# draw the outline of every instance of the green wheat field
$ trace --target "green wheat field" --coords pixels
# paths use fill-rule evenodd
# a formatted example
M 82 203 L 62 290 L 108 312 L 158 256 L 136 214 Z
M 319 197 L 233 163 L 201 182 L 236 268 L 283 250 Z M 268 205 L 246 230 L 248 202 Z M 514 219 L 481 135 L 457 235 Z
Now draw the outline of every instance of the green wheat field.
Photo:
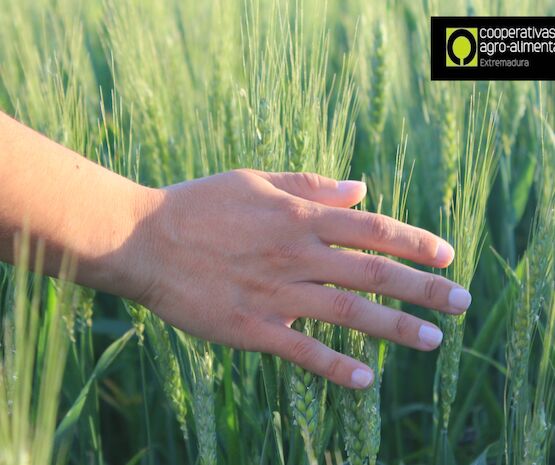
M 455 261 L 443 274 L 471 290 L 473 303 L 465 316 L 443 315 L 376 295 L 366 296 L 437 322 L 446 333 L 440 349 L 425 354 L 318 321 L 298 321 L 295 327 L 370 365 L 379 376 L 371 389 L 356 392 L 336 386 L 271 355 L 239 351 L 198 340 L 170 327 L 144 308 L 125 300 L 70 284 L 71 265 L 64 264 L 59 280 L 29 272 L 28 248 L 22 239 L 17 266 L 0 265 L 0 465 L 100 464 L 277 465 L 417 465 L 548 465 L 554 448 L 555 300 L 555 85 L 551 82 L 431 82 L 429 72 L 430 15 L 555 15 L 555 3 L 547 0 L 452 0 L 448 2 L 413 0 L 281 0 L 0 0 L 0 109 L 50 137 L 114 171 L 150 186 L 161 186 L 240 167 L 277 171 L 309 171 L 336 178 L 365 179 L 369 193 L 362 209 L 378 211 L 432 231 L 449 240 L 456 250 Z

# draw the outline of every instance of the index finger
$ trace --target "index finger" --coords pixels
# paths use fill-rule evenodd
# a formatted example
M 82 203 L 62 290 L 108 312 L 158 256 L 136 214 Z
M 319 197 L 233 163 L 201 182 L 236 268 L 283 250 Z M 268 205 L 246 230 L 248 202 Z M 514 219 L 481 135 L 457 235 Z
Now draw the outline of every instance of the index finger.
M 385 215 L 367 212 L 330 207 L 321 208 L 315 220 L 315 226 L 316 234 L 327 244 L 367 250 L 372 250 L 410 260 L 425 265 L 442 268 L 446 267 L 452 262 L 454 255 L 454 250 L 448 242 L 426 230 L 403 223 Z

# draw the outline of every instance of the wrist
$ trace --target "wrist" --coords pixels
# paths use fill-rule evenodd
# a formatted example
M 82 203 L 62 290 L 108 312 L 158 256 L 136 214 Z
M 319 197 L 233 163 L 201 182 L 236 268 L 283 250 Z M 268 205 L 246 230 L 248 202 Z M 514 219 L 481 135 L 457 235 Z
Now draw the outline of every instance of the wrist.
M 102 246 L 106 251 L 95 259 L 94 268 L 90 274 L 96 282 L 87 284 L 92 287 L 133 300 L 139 301 L 153 280 L 152 261 L 155 235 L 156 214 L 164 199 L 164 192 L 159 189 L 150 188 L 129 182 L 123 195 L 117 197 L 118 206 L 109 215 L 104 230 L 104 238 L 107 242 Z

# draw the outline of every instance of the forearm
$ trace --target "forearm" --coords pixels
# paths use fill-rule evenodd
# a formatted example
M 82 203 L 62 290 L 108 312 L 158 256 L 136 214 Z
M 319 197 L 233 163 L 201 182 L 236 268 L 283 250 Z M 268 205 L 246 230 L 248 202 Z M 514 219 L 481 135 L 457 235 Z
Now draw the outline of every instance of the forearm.
M 148 213 L 143 200 L 146 189 L 94 163 L 28 128 L 0 112 L 0 252 L 0 260 L 14 263 L 14 236 L 27 223 L 33 245 L 41 237 L 46 243 L 45 273 L 57 276 L 64 249 L 77 258 L 77 281 L 85 285 L 110 292 L 121 293 L 122 277 L 127 267 L 132 265 L 124 252 L 126 243 L 136 232 L 137 227 Z

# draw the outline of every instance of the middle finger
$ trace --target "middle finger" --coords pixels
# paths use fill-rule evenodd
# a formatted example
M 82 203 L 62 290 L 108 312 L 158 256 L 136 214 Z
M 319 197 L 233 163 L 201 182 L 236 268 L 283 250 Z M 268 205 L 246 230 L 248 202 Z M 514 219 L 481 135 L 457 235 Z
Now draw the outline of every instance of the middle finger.
M 322 283 L 331 283 L 345 288 L 370 292 L 387 296 L 414 304 L 450 313 L 457 314 L 464 312 L 470 306 L 471 298 L 469 292 L 457 284 L 441 276 L 418 270 L 380 255 L 368 254 L 349 250 L 325 247 L 319 254 L 318 262 L 313 269 L 311 280 Z

